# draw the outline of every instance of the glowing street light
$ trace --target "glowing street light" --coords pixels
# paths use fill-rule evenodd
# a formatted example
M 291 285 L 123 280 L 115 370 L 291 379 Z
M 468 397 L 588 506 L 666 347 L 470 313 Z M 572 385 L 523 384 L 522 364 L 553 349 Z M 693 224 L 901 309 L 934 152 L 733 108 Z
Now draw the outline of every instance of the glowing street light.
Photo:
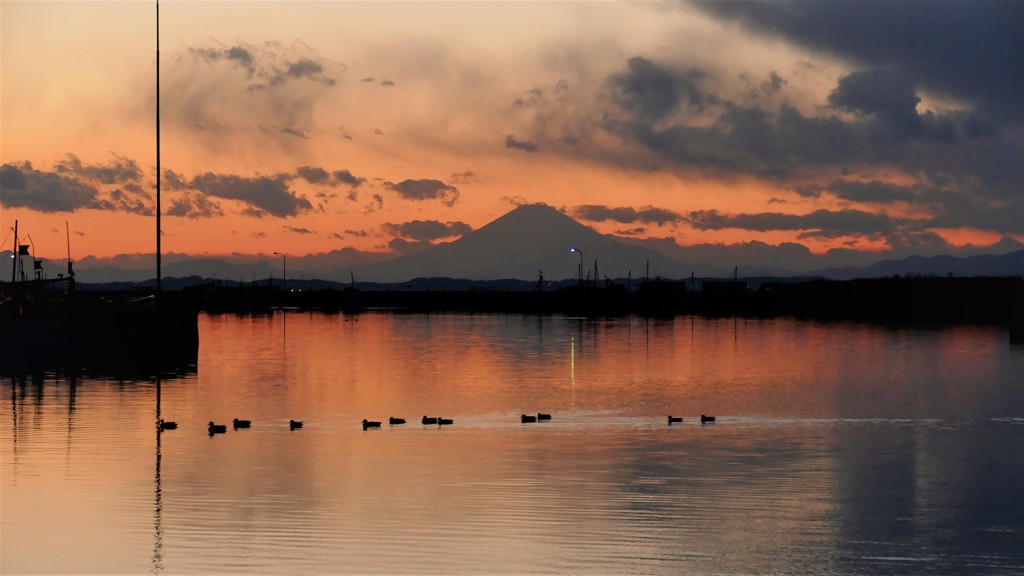
M 273 253 L 282 257 L 283 263 L 283 290 L 287 292 L 287 273 L 286 258 L 285 254 L 277 252 Z
M 583 280 L 582 274 L 583 254 L 581 250 L 574 247 L 570 249 L 571 252 L 575 252 L 579 254 L 578 278 L 580 283 L 582 284 Z

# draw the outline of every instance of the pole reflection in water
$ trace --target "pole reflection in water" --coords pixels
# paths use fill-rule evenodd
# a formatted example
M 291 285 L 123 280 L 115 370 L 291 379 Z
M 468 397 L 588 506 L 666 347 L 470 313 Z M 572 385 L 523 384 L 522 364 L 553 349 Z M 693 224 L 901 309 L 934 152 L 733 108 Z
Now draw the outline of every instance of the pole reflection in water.
M 163 569 L 163 537 L 162 516 L 163 510 L 161 476 L 161 442 L 163 433 L 161 407 L 161 379 L 158 375 L 156 379 L 155 418 L 155 458 L 154 487 L 154 536 L 152 560 L 152 573 L 157 574 L 161 573 Z

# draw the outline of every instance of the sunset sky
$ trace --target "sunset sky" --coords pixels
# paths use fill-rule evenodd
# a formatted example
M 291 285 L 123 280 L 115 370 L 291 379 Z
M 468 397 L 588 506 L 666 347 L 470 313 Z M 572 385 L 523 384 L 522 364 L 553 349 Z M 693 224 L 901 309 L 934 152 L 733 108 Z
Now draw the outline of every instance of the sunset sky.
M 185 1 L 160 2 L 160 82 L 163 251 L 198 255 L 319 253 L 343 249 L 404 253 L 475 230 L 523 203 L 547 203 L 601 232 L 636 238 L 672 238 L 682 246 L 705 243 L 798 242 L 818 253 L 833 249 L 937 253 L 963 246 L 1024 243 L 1024 1 L 674 2 L 381 2 Z M 0 234 L 8 251 L 15 220 L 40 257 L 61 258 L 66 253 L 65 221 L 76 257 L 154 252 L 155 177 L 156 13 L 154 2 L 35 2 L 0 1 Z

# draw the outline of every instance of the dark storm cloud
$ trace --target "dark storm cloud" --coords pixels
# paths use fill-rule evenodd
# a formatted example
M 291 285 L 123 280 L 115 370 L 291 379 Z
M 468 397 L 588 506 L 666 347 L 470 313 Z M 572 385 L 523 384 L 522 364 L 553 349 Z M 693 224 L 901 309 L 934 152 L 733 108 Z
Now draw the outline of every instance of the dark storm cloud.
M 1017 0 L 956 1 L 920 2 L 913 0 L 850 2 L 723 2 L 708 0 L 693 2 L 709 13 L 723 19 L 739 21 L 749 28 L 788 39 L 813 48 L 825 50 L 861 63 L 871 68 L 888 69 L 924 88 L 969 101 L 996 118 L 1018 122 L 1022 120 L 1020 70 L 1024 69 L 1024 54 L 1020 42 L 1020 31 L 1024 18 L 1024 3 Z
M 692 168 L 724 175 L 746 173 L 783 185 L 805 196 L 818 196 L 827 182 L 813 181 L 830 172 L 875 178 L 882 171 L 914 180 L 916 188 L 940 190 L 951 196 L 984 198 L 993 208 L 1020 197 L 1019 182 L 1024 181 L 1024 126 L 988 124 L 976 111 L 917 112 L 918 94 L 905 78 L 888 70 L 864 70 L 842 76 L 816 116 L 808 116 L 786 102 L 773 109 L 738 104 L 705 91 L 704 83 L 710 76 L 685 67 L 677 68 L 642 58 L 631 58 L 623 72 L 608 76 L 607 83 L 613 107 L 604 119 L 603 128 L 641 146 L 676 168 Z M 905 194 L 893 194 L 891 201 L 905 201 Z M 698 121 L 690 122 L 683 117 L 695 114 Z M 838 191 L 851 195 L 849 186 Z
M 462 222 L 442 222 L 434 220 L 423 221 L 419 219 L 399 224 L 386 223 L 381 226 L 382 231 L 388 234 L 415 241 L 429 241 L 462 236 L 472 231 L 472 227 Z
M 910 202 L 914 200 L 914 190 L 905 186 L 878 181 L 862 182 L 858 181 L 836 180 L 828 185 L 828 191 L 840 198 L 848 201 L 874 203 L 886 203 L 896 201 L 903 201 Z
M 385 182 L 385 186 L 396 192 L 403 198 L 411 200 L 438 200 L 446 206 L 452 206 L 458 201 L 459 195 L 457 188 L 447 185 L 440 181 L 429 179 L 408 179 L 398 183 Z
M 623 109 L 631 113 L 639 120 L 645 122 L 655 122 L 673 114 L 684 104 L 700 112 L 706 104 L 718 100 L 703 91 L 700 85 L 701 80 L 705 77 L 705 72 L 694 68 L 677 71 L 656 64 L 647 58 L 636 56 L 627 60 L 627 72 L 613 74 L 608 81 L 614 92 L 614 98 Z
M 906 78 L 888 70 L 869 70 L 854 72 L 839 79 L 838 85 L 829 96 L 829 102 L 834 106 L 865 115 L 875 115 L 886 125 L 904 132 L 912 133 L 918 131 L 921 120 L 916 109 L 920 101 L 913 86 Z
M 297 196 L 288 189 L 287 177 L 279 176 L 273 178 L 267 177 L 245 178 L 232 175 L 223 175 L 207 172 L 192 179 L 189 183 L 190 187 L 210 196 L 244 202 L 250 206 L 244 213 L 255 216 L 270 215 L 280 217 L 294 216 L 312 208 L 311 203 L 304 198 Z
M 630 207 L 610 207 L 602 205 L 580 205 L 573 210 L 573 214 L 580 219 L 597 222 L 612 221 L 625 224 L 636 223 L 641 223 L 662 225 L 679 221 L 683 219 L 681 215 L 672 211 L 649 206 L 643 207 L 638 210 Z
M 505 141 L 506 148 L 517 149 L 522 150 L 528 153 L 534 153 L 538 151 L 537 145 L 528 141 L 521 141 L 515 138 L 514 135 L 507 135 Z
M 628 60 L 627 71 L 611 75 L 607 80 L 613 102 L 626 116 L 612 114 L 606 119 L 605 128 L 638 142 L 674 165 L 733 172 L 739 171 L 772 178 L 788 177 L 804 166 L 829 165 L 858 154 L 858 133 L 835 115 L 818 118 L 806 117 L 793 107 L 782 105 L 777 113 L 760 108 L 739 106 L 706 92 L 701 84 L 707 73 L 693 69 L 677 70 L 639 57 Z M 694 127 L 671 119 L 683 108 L 690 114 L 712 115 L 710 122 L 706 120 Z
M 914 140 L 953 144 L 991 134 L 992 130 L 973 112 L 950 112 L 939 114 L 929 111 L 920 114 L 917 107 L 921 100 L 914 85 L 906 77 L 889 70 L 872 69 L 863 71 L 856 71 L 840 78 L 837 85 L 828 98 L 830 105 L 838 109 L 856 114 L 866 121 L 865 126 L 869 131 L 868 135 L 874 137 L 874 144 L 893 142 L 898 144 Z
M 1024 234 L 1024 194 L 1011 198 L 1001 200 L 991 201 L 978 196 L 956 194 L 937 189 L 922 192 L 922 201 L 931 204 L 935 216 L 927 222 L 930 227 L 941 228 L 974 228 L 1006 234 Z
M 833 236 L 856 235 L 873 235 L 891 233 L 899 226 L 913 223 L 913 221 L 892 218 L 885 214 L 878 214 L 857 210 L 847 210 L 833 211 L 823 209 L 804 215 L 778 213 L 724 214 L 716 210 L 691 212 L 687 219 L 694 228 L 706 230 L 738 229 L 761 232 L 772 231 L 824 231 Z

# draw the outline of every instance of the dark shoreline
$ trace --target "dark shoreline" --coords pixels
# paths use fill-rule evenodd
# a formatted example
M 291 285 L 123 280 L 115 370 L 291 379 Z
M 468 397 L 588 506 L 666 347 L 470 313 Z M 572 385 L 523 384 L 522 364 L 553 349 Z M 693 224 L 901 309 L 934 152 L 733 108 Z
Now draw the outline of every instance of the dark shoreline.
M 4 345 L 0 350 L 0 376 L 51 368 L 66 369 L 69 373 L 94 372 L 127 376 L 194 371 L 199 349 L 198 314 L 269 314 L 282 309 L 320 313 L 352 315 L 374 312 L 425 314 L 438 313 L 561 315 L 596 319 L 632 315 L 655 318 L 686 316 L 753 318 L 793 317 L 801 320 L 862 322 L 888 326 L 917 328 L 962 325 L 983 325 L 1007 329 L 1011 344 L 1024 344 L 1024 278 L 912 278 L 832 281 L 822 280 L 763 282 L 754 290 L 744 281 L 704 281 L 698 291 L 689 290 L 689 282 L 656 280 L 639 284 L 634 291 L 615 283 L 598 286 L 576 283 L 552 290 L 466 288 L 430 288 L 444 283 L 434 278 L 427 287 L 413 283 L 385 289 L 329 288 L 285 291 L 267 284 L 227 285 L 207 282 L 176 290 L 164 290 L 156 299 L 152 288 L 110 289 L 82 286 L 71 294 L 48 290 L 49 297 L 64 303 L 47 305 L 29 315 L 33 320 L 8 319 L 0 325 Z
M 1019 327 L 1024 324 L 1024 278 L 915 278 L 851 280 L 763 281 L 753 290 L 746 281 L 705 281 L 699 290 L 690 290 L 688 281 L 656 281 L 641 283 L 631 291 L 619 283 L 602 286 L 574 284 L 556 290 L 463 288 L 426 288 L 412 284 L 404 288 L 366 289 L 277 290 L 262 286 L 221 286 L 210 283 L 185 290 L 193 294 L 200 310 L 212 313 L 258 313 L 280 308 L 348 313 L 379 309 L 409 312 L 472 312 L 598 316 L 642 315 L 647 316 L 696 315 L 758 317 L 790 316 L 807 319 L 872 321 L 881 323 L 980 324 Z

